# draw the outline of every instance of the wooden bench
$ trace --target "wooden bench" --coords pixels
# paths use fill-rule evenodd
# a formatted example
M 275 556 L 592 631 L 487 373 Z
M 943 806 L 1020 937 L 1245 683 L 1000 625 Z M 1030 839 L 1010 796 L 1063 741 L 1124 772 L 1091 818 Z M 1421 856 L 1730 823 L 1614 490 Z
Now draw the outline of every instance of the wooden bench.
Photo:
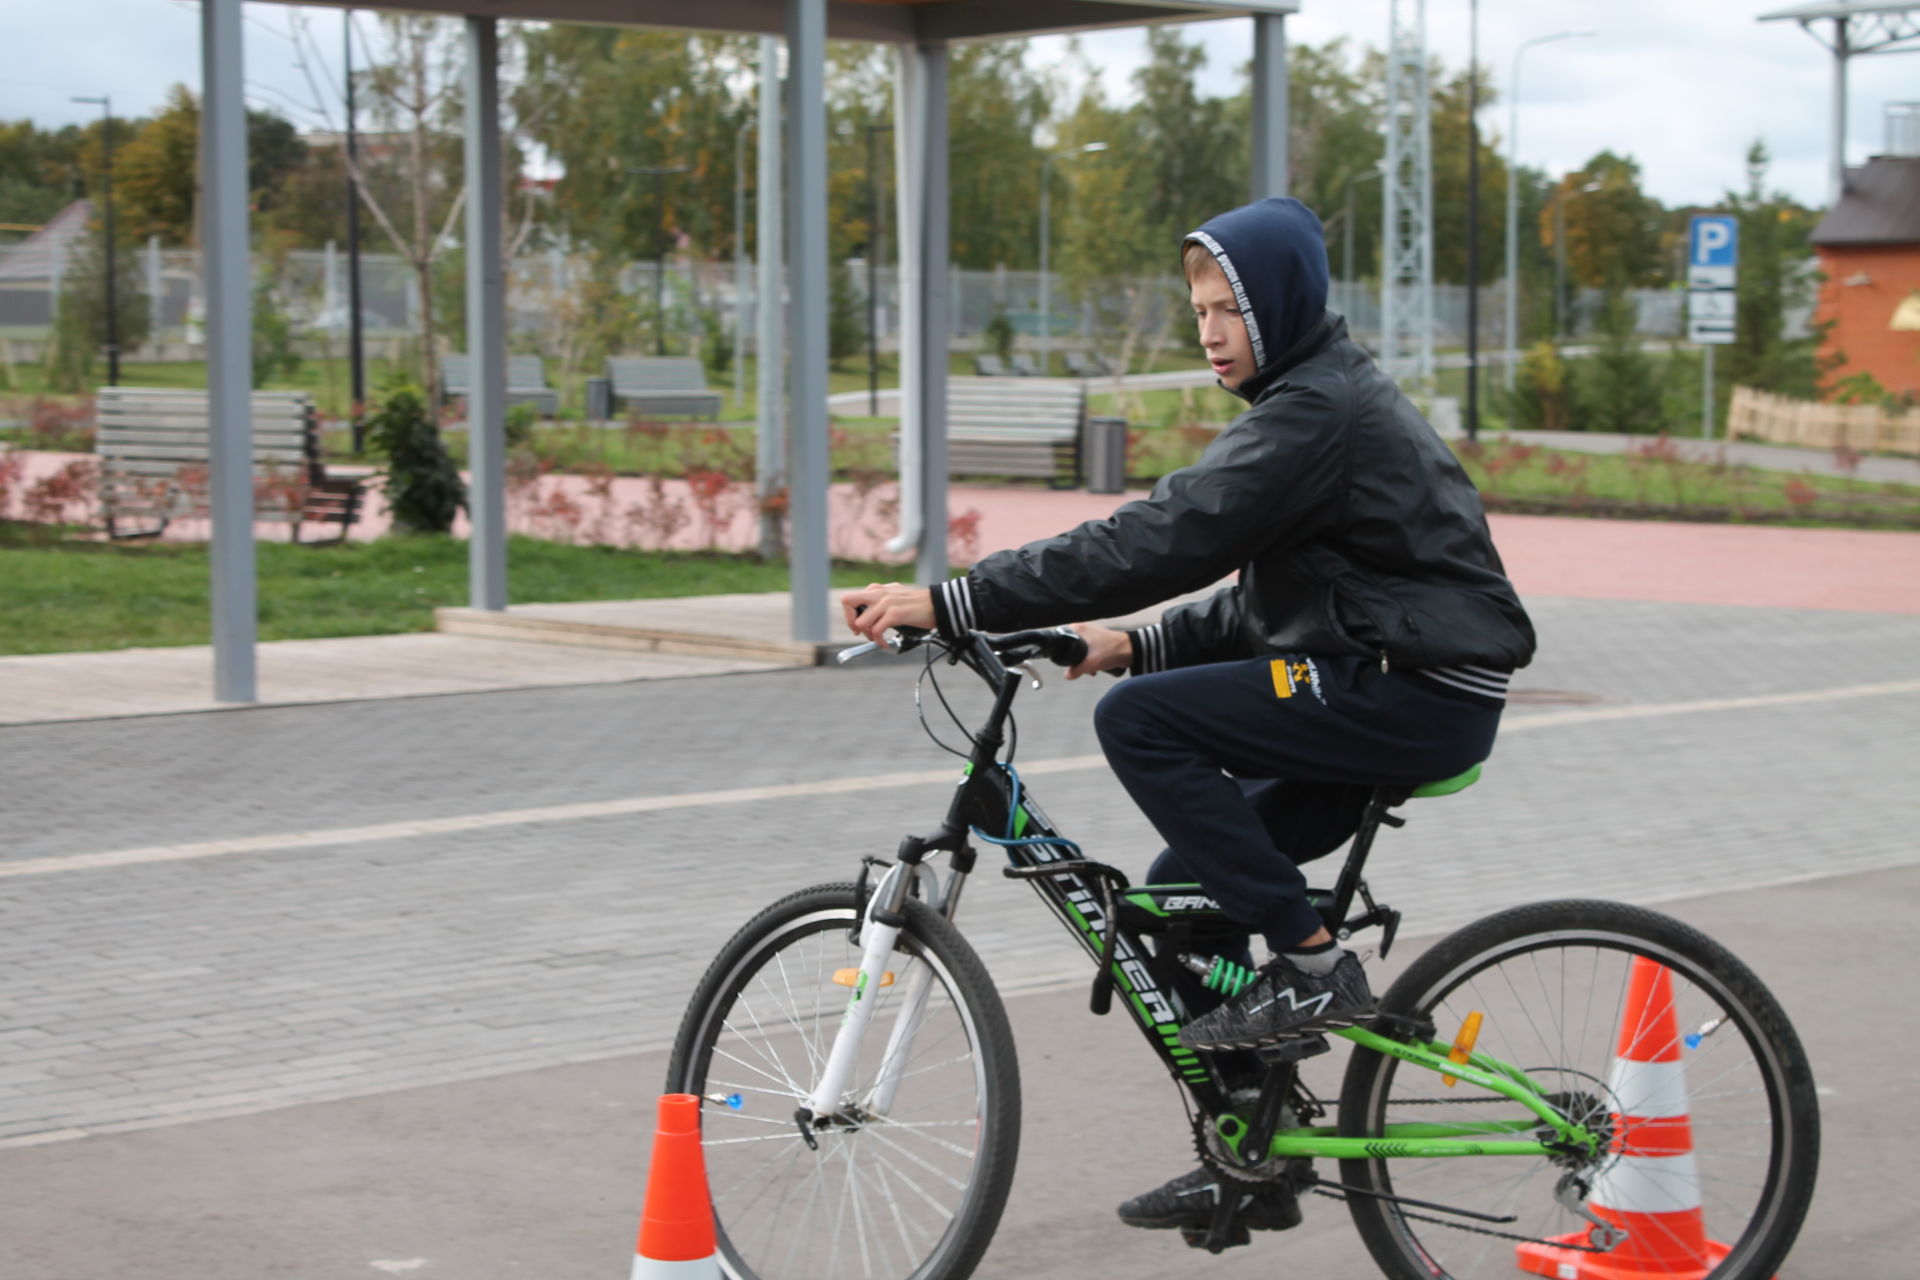
M 1081 481 L 1086 398 L 1084 383 L 1074 379 L 1034 378 L 948 378 L 947 415 L 948 474 L 1046 479 L 1056 487 L 1076 487 Z
M 203 390 L 102 387 L 97 395 L 95 451 L 100 463 L 100 500 L 107 533 L 114 538 L 158 536 L 173 517 L 206 510 L 211 439 L 208 393 Z M 292 541 L 300 542 L 303 524 L 335 524 L 341 541 L 359 515 L 363 485 L 358 479 L 329 477 L 321 463 L 319 423 L 309 397 L 303 392 L 257 391 L 252 394 L 252 455 L 255 483 L 255 520 L 290 524 Z
M 1076 350 L 1068 350 L 1063 353 L 1063 363 L 1070 376 L 1082 378 L 1111 376 L 1112 370 L 1104 358 L 1088 356 L 1085 352 Z
M 558 393 L 548 384 L 541 358 L 536 355 L 508 355 L 507 360 L 507 405 L 531 404 L 542 417 L 551 417 L 558 412 Z M 442 404 L 472 394 L 472 363 L 469 354 L 450 353 L 441 357 Z
M 608 357 L 606 368 L 616 408 L 624 401 L 628 407 L 649 415 L 703 416 L 718 420 L 722 408 L 723 394 L 707 388 L 704 371 L 698 359 L 687 357 L 629 357 Z

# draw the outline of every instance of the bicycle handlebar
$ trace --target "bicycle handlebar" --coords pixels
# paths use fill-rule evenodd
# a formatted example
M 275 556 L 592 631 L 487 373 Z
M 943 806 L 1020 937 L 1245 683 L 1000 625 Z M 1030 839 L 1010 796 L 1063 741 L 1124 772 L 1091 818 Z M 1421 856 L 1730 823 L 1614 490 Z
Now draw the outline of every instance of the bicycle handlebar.
M 1058 666 L 1069 668 L 1084 660 L 1088 652 L 1086 641 L 1074 630 L 1063 628 L 1025 630 L 1004 635 L 981 637 L 1006 667 L 1016 667 L 1035 658 L 1044 658 Z M 837 656 L 841 664 L 884 647 L 903 653 L 932 640 L 935 633 L 919 628 L 902 627 L 889 630 L 894 643 L 886 646 L 870 641 L 841 650 Z

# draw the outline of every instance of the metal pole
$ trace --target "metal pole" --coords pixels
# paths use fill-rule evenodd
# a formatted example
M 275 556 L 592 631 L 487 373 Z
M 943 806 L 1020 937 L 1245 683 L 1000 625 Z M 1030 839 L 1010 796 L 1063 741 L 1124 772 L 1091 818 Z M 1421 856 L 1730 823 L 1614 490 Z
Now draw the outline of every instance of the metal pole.
M 756 288 L 757 318 L 756 385 L 758 408 L 756 480 L 761 509 L 759 547 L 762 558 L 770 561 L 782 557 L 784 549 L 783 521 L 772 500 L 786 485 L 784 410 L 784 291 L 782 213 L 782 125 L 779 74 L 780 39 L 763 35 L 760 42 L 756 248 L 758 267 Z
M 748 279 L 745 252 L 746 225 L 745 206 L 745 143 L 747 132 L 743 127 L 736 135 L 735 162 L 735 202 L 734 207 L 735 275 L 734 337 L 732 367 L 735 412 L 740 411 L 744 402 L 745 314 Z
M 828 344 L 827 165 L 825 95 L 826 0 L 787 0 L 788 112 L 793 138 L 788 202 L 793 316 L 789 373 L 791 557 L 790 573 L 793 639 L 820 644 L 828 639 L 828 455 L 827 434 Z
M 1566 264 L 1565 241 L 1565 191 L 1558 191 L 1555 196 L 1554 206 L 1555 218 L 1554 340 L 1557 344 L 1565 334 L 1565 270 Z
M 366 398 L 366 389 L 363 341 L 359 227 L 359 196 L 354 171 L 357 155 L 354 82 L 352 64 L 352 9 L 347 9 L 343 18 L 345 85 L 346 154 L 348 159 L 346 224 L 349 325 L 350 390 L 352 406 L 352 451 L 358 457 L 364 450 L 363 408 Z
M 207 370 L 211 435 L 209 489 L 211 522 L 210 581 L 215 699 L 227 702 L 256 701 L 257 585 L 252 523 L 254 512 L 251 457 L 252 356 L 249 275 L 249 214 L 241 0 L 202 0 L 201 222 L 206 304 Z
M 466 210 L 467 319 L 470 384 L 468 403 L 469 462 L 469 604 L 477 610 L 502 611 L 507 604 L 504 486 L 506 356 L 501 203 L 503 199 L 499 114 L 497 26 L 495 18 L 470 16 L 466 19 L 464 107 L 464 158 L 468 187 Z
M 1504 331 L 1505 351 L 1503 384 L 1509 392 L 1515 387 L 1518 334 L 1518 240 L 1517 195 L 1518 179 L 1517 112 L 1522 54 L 1530 47 L 1563 39 L 1591 37 L 1595 32 L 1585 29 L 1550 34 L 1523 42 L 1515 51 L 1510 89 L 1509 136 L 1506 202 L 1506 309 Z
M 1478 220 L 1478 133 L 1477 0 L 1470 0 L 1470 33 L 1468 127 L 1467 254 L 1467 350 L 1465 428 L 1469 441 L 1477 440 L 1479 426 L 1478 411 L 1478 311 L 1479 289 Z
M 120 353 L 118 315 L 115 212 L 112 189 L 113 157 L 113 121 L 110 98 L 108 94 L 102 98 L 105 121 L 103 139 L 104 153 L 103 193 L 105 205 L 106 267 L 106 339 L 109 385 L 120 384 Z
M 1252 76 L 1252 115 L 1251 200 L 1288 195 L 1288 70 L 1284 14 L 1255 15 L 1254 19 L 1254 52 Z
M 869 415 L 878 417 L 877 394 L 878 368 L 877 335 L 877 290 L 876 261 L 878 254 L 879 199 L 876 172 L 877 164 L 875 142 L 878 125 L 868 124 L 866 128 L 867 156 L 867 181 L 869 200 L 869 225 L 866 249 L 868 289 L 867 294 L 869 365 Z
M 1702 439 L 1711 440 L 1714 435 L 1714 358 L 1715 344 L 1707 343 L 1705 347 L 1704 388 L 1702 411 Z
M 1042 375 L 1050 374 L 1050 351 L 1049 332 L 1050 326 L 1049 255 L 1050 209 L 1049 205 L 1051 154 L 1043 154 L 1040 186 L 1039 233 L 1039 367 Z
M 1836 202 L 1845 194 L 1846 129 L 1848 108 L 1847 95 L 1847 67 L 1849 56 L 1849 19 L 1844 16 L 1834 18 L 1834 67 L 1832 117 L 1830 200 Z
M 950 237 L 948 78 L 949 56 L 946 44 L 921 45 L 910 55 L 915 61 L 920 153 L 917 296 L 909 303 L 920 312 L 918 399 L 920 410 L 921 539 L 915 574 L 918 582 L 941 582 L 948 574 L 947 541 L 948 519 L 947 385 L 951 298 L 957 294 L 949 267 Z

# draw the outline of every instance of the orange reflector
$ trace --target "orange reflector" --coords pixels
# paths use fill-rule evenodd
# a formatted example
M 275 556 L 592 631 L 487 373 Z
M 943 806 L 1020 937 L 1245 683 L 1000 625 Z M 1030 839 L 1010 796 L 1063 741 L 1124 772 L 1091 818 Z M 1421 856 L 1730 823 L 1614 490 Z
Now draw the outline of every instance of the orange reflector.
M 1472 1011 L 1466 1017 L 1448 1055 L 1451 1062 L 1464 1065 L 1469 1062 L 1483 1019 L 1481 1011 Z M 1457 1082 L 1457 1077 L 1442 1074 L 1442 1083 L 1448 1087 L 1453 1087 Z
M 857 968 L 848 968 L 835 971 L 832 979 L 835 984 L 851 988 L 856 986 L 860 978 L 861 970 Z M 895 980 L 895 976 L 892 971 L 883 971 L 879 985 L 885 987 L 893 985 Z

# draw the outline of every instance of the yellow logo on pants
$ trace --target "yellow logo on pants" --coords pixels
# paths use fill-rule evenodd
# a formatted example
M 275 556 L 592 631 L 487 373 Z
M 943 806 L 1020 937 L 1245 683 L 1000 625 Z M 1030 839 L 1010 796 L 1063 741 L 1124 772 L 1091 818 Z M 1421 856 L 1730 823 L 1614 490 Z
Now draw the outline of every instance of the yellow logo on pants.
M 1270 664 L 1271 676 L 1276 696 L 1283 699 L 1293 697 L 1297 689 L 1304 684 L 1314 696 L 1324 704 L 1325 698 L 1321 689 L 1317 668 L 1311 659 L 1291 659 L 1282 658 L 1272 660 Z

